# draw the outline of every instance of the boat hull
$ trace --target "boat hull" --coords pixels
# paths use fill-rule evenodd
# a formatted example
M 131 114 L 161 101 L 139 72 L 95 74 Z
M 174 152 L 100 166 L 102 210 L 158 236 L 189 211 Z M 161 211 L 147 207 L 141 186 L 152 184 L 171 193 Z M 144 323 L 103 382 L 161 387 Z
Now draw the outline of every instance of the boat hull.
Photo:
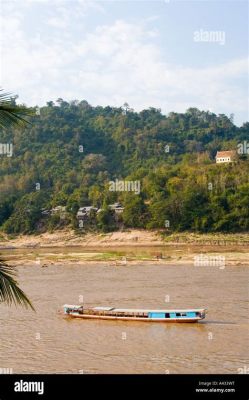
M 174 322 L 179 323 L 195 323 L 202 319 L 203 318 L 183 318 L 179 319 L 175 318 L 166 319 L 158 318 L 153 318 L 133 317 L 123 317 L 109 316 L 89 315 L 85 314 L 85 315 L 78 314 L 74 313 L 76 314 L 68 314 L 68 316 L 73 318 L 90 319 L 112 320 L 133 321 L 151 322 L 166 323 L 170 323 Z

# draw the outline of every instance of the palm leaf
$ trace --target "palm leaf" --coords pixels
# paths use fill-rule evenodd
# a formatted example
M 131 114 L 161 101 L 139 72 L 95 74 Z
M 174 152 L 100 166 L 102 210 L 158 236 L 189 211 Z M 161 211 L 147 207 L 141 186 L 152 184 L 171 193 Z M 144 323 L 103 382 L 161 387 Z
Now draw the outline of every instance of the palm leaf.
M 31 123 L 22 116 L 31 116 L 35 114 L 33 110 L 25 107 L 26 106 L 20 106 L 13 103 L 13 98 L 11 97 L 11 93 L 2 93 L 3 89 L 0 89 L 0 127 L 3 128 L 8 128 L 12 126 L 26 126 L 24 125 L 29 124 Z
M 13 267 L 8 265 L 2 260 L 0 260 L 0 302 L 6 302 L 10 306 L 13 302 L 15 305 L 22 305 L 27 308 L 30 307 L 33 311 L 34 308 L 29 300 L 25 294 L 19 287 L 17 281 L 15 280 L 16 272 Z

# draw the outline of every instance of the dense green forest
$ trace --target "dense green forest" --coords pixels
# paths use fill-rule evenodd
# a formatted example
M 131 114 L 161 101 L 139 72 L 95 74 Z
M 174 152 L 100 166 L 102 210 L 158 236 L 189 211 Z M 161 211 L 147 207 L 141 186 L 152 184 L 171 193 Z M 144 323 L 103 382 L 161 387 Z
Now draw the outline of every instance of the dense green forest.
M 230 232 L 249 231 L 249 165 L 247 154 L 241 155 L 237 162 L 217 165 L 215 159 L 216 151 L 223 150 L 237 149 L 238 144 L 249 140 L 249 122 L 239 128 L 233 124 L 233 118 L 191 108 L 184 113 L 170 113 L 164 116 L 159 109 L 152 108 L 136 113 L 126 104 L 121 108 L 92 106 L 85 101 L 77 101 L 67 102 L 59 98 L 56 103 L 48 102 L 46 106 L 36 110 L 36 115 L 30 119 L 31 124 L 23 129 L 0 130 L 0 222 L 1 230 L 10 234 L 41 232 L 69 226 L 80 232 L 91 230 L 107 231 L 132 227 L 163 229 L 167 232 L 188 230 L 202 232 Z M 137 194 L 132 191 L 111 191 L 109 182 L 115 179 L 140 183 L 140 190 Z M 79 207 L 94 206 L 103 210 L 97 214 L 92 213 L 82 228 L 76 216 Z M 47 215 L 44 211 L 57 206 L 66 206 L 66 215 Z M 107 205 L 120 202 L 124 208 L 123 214 L 117 218 Z M 4 144 L 13 144 L 13 155 L 4 154 Z

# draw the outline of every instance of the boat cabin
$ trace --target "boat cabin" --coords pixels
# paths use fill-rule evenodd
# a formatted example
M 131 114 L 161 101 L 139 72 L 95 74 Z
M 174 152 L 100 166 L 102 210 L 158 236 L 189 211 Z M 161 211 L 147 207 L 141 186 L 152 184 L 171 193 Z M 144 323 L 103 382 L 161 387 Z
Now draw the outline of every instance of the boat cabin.
M 111 318 L 116 319 L 121 318 L 141 320 L 175 320 L 173 321 L 181 320 L 185 321 L 203 319 L 205 316 L 205 309 L 179 310 L 153 310 L 131 309 L 121 309 L 110 307 L 102 307 L 86 308 L 82 306 L 68 305 L 63 305 L 64 313 L 73 316 L 77 316 L 97 318 L 97 317 L 102 318 L 106 317 L 109 319 Z

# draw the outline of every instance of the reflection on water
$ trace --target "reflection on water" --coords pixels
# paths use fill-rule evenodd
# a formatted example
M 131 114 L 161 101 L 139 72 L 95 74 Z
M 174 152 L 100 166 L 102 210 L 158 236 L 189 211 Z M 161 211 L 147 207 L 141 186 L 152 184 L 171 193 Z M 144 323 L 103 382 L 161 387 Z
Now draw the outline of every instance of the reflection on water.
M 43 269 L 39 265 L 19 267 L 19 282 L 33 302 L 37 313 L 13 307 L 9 308 L 4 305 L 0 306 L 0 368 L 13 368 L 13 372 L 20 373 L 237 373 L 238 369 L 248 364 L 248 316 L 247 289 L 248 273 L 246 267 L 227 267 L 223 270 L 213 267 L 202 267 L 150 265 L 128 265 L 118 268 L 102 265 L 70 266 L 55 264 Z M 195 324 L 184 324 L 68 319 L 58 313 L 59 307 L 65 303 L 78 304 L 82 295 L 86 304 L 90 306 L 105 306 L 141 308 L 209 308 L 205 321 Z

